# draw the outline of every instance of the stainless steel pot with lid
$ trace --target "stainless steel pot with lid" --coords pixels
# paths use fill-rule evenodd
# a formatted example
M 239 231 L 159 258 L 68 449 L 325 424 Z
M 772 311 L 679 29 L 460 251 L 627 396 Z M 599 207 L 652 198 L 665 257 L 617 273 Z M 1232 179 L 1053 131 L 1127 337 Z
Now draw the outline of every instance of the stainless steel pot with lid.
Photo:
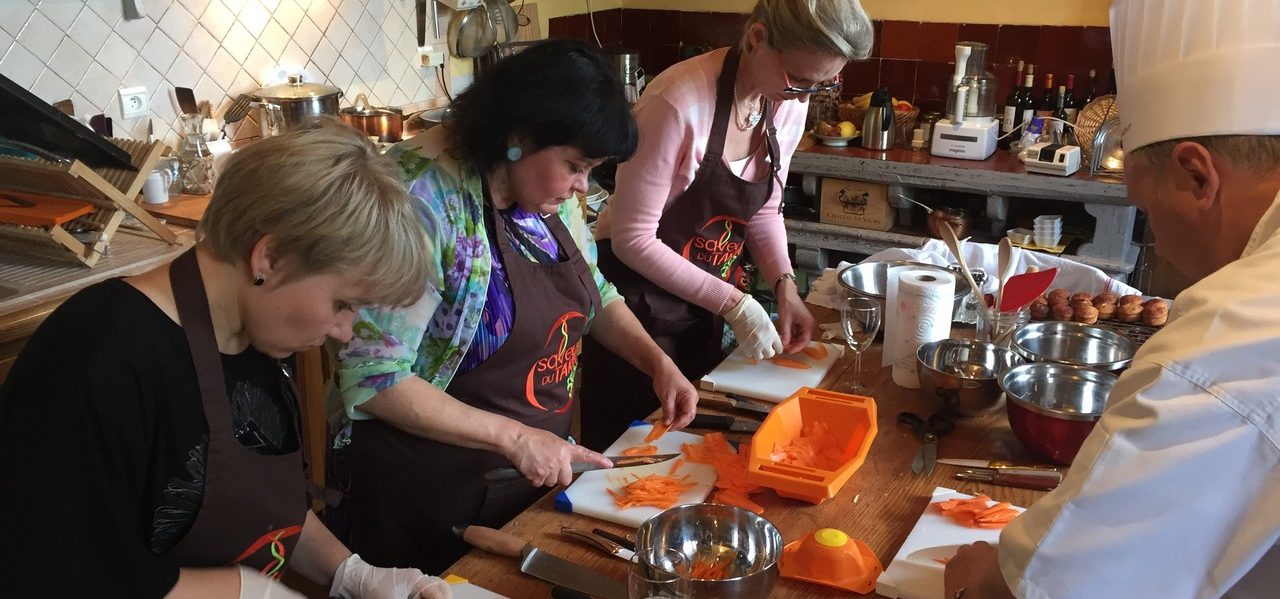
M 256 106 L 263 109 L 259 119 L 264 137 L 276 135 L 295 129 L 321 115 L 339 116 L 339 100 L 343 94 L 339 88 L 322 84 L 304 82 L 301 75 L 290 75 L 287 83 L 262 88 L 253 95 L 257 98 Z

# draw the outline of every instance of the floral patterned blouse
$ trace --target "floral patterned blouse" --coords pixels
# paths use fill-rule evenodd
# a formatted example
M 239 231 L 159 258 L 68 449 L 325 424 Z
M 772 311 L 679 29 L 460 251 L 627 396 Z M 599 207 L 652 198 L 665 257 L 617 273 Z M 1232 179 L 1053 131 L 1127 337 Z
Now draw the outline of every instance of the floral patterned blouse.
M 373 418 L 357 408 L 379 392 L 411 376 L 418 376 L 444 390 L 455 376 L 476 364 L 463 365 L 476 338 L 491 339 L 494 332 L 486 329 L 483 320 L 494 265 L 486 225 L 482 175 L 472 164 L 458 161 L 442 150 L 412 146 L 423 143 L 443 147 L 444 126 L 414 138 L 414 144 L 401 144 L 392 149 L 409 184 L 436 266 L 425 294 L 417 304 L 402 308 L 362 308 L 355 318 L 353 339 L 337 355 L 338 384 L 343 410 L 341 444 L 347 442 L 350 420 Z M 596 266 L 597 252 L 593 237 L 576 202 L 565 201 L 558 212 L 592 272 L 604 306 L 621 298 L 612 284 L 605 280 Z M 537 251 L 537 243 L 516 243 L 516 247 L 530 260 L 546 259 L 546 252 Z M 486 347 L 485 358 L 497 348 Z

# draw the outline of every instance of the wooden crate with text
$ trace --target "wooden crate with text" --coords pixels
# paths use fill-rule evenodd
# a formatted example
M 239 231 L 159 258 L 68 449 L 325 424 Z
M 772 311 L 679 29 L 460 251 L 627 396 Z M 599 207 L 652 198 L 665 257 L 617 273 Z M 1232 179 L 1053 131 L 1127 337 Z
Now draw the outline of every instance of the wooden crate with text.
M 894 224 L 894 211 L 887 199 L 887 185 L 831 178 L 823 178 L 821 184 L 819 210 L 820 222 L 883 231 L 890 229 Z

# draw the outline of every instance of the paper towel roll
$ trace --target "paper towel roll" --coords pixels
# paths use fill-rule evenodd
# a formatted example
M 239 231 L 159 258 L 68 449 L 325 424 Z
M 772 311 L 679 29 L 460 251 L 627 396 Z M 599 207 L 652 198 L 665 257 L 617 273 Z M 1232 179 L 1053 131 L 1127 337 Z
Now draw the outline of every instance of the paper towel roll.
M 952 275 L 934 270 L 904 268 L 891 270 L 888 288 L 885 336 L 886 342 L 886 355 L 892 368 L 892 380 L 899 386 L 915 389 L 920 387 L 916 354 L 920 345 L 949 337 L 954 299 L 955 280 Z

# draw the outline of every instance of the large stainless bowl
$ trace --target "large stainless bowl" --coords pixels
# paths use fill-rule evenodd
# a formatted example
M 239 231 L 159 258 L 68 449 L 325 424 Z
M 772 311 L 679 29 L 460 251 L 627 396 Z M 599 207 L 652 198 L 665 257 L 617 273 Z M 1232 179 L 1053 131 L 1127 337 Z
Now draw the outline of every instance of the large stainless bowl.
M 1128 366 L 1136 350 L 1135 344 L 1126 337 L 1108 329 L 1074 322 L 1045 321 L 1030 323 L 1019 328 L 1013 335 L 1012 346 L 1015 352 L 1032 362 L 1052 362 L 1114 371 Z
M 1041 457 L 1060 464 L 1070 464 L 1106 406 L 1108 395 L 1119 377 L 1108 372 L 1077 366 L 1048 362 L 1023 364 L 1011 369 L 999 380 L 1007 398 L 1006 407 L 1011 428 L 1020 441 L 1031 451 Z
M 838 279 L 842 287 L 855 296 L 865 297 L 873 299 L 884 309 L 886 300 L 887 286 L 887 272 L 890 267 L 905 266 L 948 273 L 956 278 L 953 313 L 958 313 L 970 291 L 970 286 L 964 276 L 941 266 L 911 261 L 875 261 L 848 266 L 838 273 Z
M 693 598 L 722 598 L 727 599 L 768 597 L 779 576 L 778 564 L 783 548 L 782 536 L 776 527 L 763 517 L 740 508 L 716 504 L 691 504 L 670 508 L 645 521 L 637 530 L 636 552 L 646 567 L 662 571 L 670 568 L 670 564 L 649 562 L 645 556 L 666 555 L 674 549 L 689 564 L 724 557 L 731 557 L 727 578 L 717 580 L 691 579 L 689 589 Z
M 989 343 L 966 339 L 946 339 L 922 344 L 917 351 L 918 373 L 923 393 L 928 397 L 936 398 L 942 410 L 960 415 L 970 415 L 980 413 L 996 406 L 1002 394 L 998 381 L 1009 369 L 1022 363 L 1023 359 L 1008 349 Z

